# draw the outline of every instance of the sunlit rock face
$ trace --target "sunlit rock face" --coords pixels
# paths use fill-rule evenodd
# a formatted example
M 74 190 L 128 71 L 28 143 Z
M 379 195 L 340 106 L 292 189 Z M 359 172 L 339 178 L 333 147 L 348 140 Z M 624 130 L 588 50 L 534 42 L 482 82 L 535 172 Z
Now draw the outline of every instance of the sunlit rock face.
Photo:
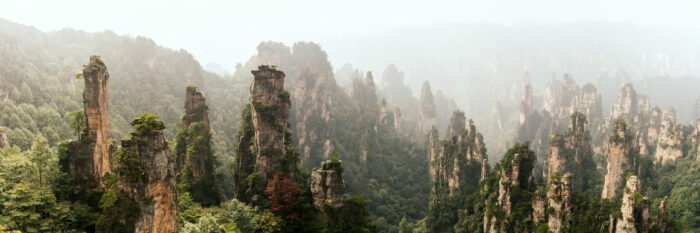
M 614 123 L 614 125 L 611 136 L 609 140 L 609 151 L 607 161 L 607 171 L 605 178 L 603 189 L 602 198 L 614 198 L 622 185 L 627 172 L 631 169 L 632 163 L 633 138 L 628 131 L 627 125 L 623 120 L 619 120 Z
M 562 176 L 550 179 L 549 189 L 547 193 L 548 205 L 552 210 L 549 214 L 548 220 L 549 232 L 560 232 L 561 229 L 567 227 L 567 217 L 571 214 L 572 196 L 573 194 L 571 181 L 572 177 L 572 173 L 567 173 Z
M 85 83 L 83 95 L 83 105 L 86 122 L 86 129 L 79 134 L 79 139 L 68 142 L 66 146 L 66 150 L 69 155 L 62 159 L 61 163 L 63 170 L 67 172 L 76 179 L 85 180 L 79 184 L 85 188 L 103 187 L 102 178 L 104 174 L 112 170 L 112 155 L 113 151 L 116 146 L 111 145 L 109 137 L 109 126 L 108 87 L 109 75 L 104 60 L 98 56 L 91 56 L 89 64 L 84 66 L 82 76 Z
M 93 151 L 94 176 L 100 178 L 107 172 L 111 170 L 111 160 L 109 154 L 110 145 L 109 132 L 109 112 L 108 85 L 109 75 L 104 60 L 98 56 L 92 56 L 88 65 L 84 66 L 83 75 L 85 82 L 85 88 L 83 93 L 84 105 L 84 111 L 86 116 L 87 128 L 87 136 L 90 140 L 95 142 Z
M 316 168 L 312 171 L 310 179 L 310 187 L 313 199 L 314 206 L 319 209 L 323 210 L 323 205 L 328 205 L 336 208 L 342 206 L 344 201 L 345 186 L 342 174 L 342 161 L 334 161 L 330 160 L 322 163 L 322 168 Z
M 662 121 L 656 146 L 655 160 L 662 164 L 674 161 L 683 156 L 682 151 L 682 130 L 680 124 L 675 119 L 675 110 L 671 107 L 667 107 L 663 112 L 662 117 Z
M 514 155 L 511 161 L 511 170 L 504 169 L 498 172 L 500 177 L 499 181 L 498 196 L 496 200 L 496 205 L 495 207 L 504 213 L 503 219 L 500 219 L 498 215 L 493 215 L 489 221 L 485 221 L 485 231 L 492 233 L 507 232 L 509 225 L 513 223 L 507 219 L 510 215 L 514 207 L 518 201 L 513 198 L 513 188 L 517 186 L 519 188 L 524 188 L 529 186 L 532 178 L 532 172 L 531 168 L 527 169 L 526 166 L 521 166 L 523 161 L 528 160 L 532 154 L 528 153 L 520 153 Z
M 174 158 L 169 148 L 162 128 L 145 131 L 133 132 L 130 139 L 121 141 L 121 148 L 119 153 L 121 169 L 115 171 L 118 181 L 117 185 L 127 196 L 138 204 L 140 210 L 134 223 L 135 232 L 159 232 L 163 233 L 176 232 L 176 218 L 177 212 L 176 199 L 176 176 L 174 168 Z
M 617 223 L 615 229 L 615 233 L 636 233 L 637 231 L 635 224 L 635 216 L 634 209 L 636 201 L 635 196 L 635 192 L 639 191 L 639 180 L 637 176 L 631 176 L 627 181 L 625 189 L 623 195 L 621 208 L 622 218 L 617 220 Z

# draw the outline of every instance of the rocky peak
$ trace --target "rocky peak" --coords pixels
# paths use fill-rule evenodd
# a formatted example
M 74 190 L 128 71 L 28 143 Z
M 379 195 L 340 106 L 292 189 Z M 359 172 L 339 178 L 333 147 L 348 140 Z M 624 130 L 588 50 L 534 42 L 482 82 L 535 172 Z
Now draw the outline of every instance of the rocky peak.
M 199 178 L 211 171 L 212 163 L 211 152 L 208 147 L 210 135 L 210 125 L 208 117 L 208 109 L 204 95 L 194 86 L 188 86 L 186 89 L 185 104 L 185 112 L 182 118 L 180 127 L 182 131 L 182 138 L 178 138 L 178 147 L 184 147 L 180 150 L 176 149 L 177 159 L 175 169 L 179 174 L 183 166 L 187 163 L 189 166 L 188 168 L 194 177 Z M 208 142 L 199 142 L 203 145 L 207 145 L 206 148 L 200 148 L 202 145 L 195 145 L 195 137 L 202 136 Z M 188 145 L 194 149 L 206 149 L 206 151 L 197 151 L 198 153 L 187 155 L 186 152 Z M 188 128 L 195 122 L 199 122 L 201 124 L 188 131 Z M 194 135 L 185 135 L 190 133 Z
M 523 85 L 522 95 L 521 99 L 520 110 L 519 121 L 521 126 L 524 125 L 527 121 L 527 117 L 533 109 L 532 94 L 532 87 L 529 83 L 525 82 Z
M 582 165 L 584 161 L 592 161 L 592 153 L 589 133 L 587 128 L 588 124 L 586 116 L 579 112 L 575 112 L 570 118 L 569 127 L 568 131 L 563 134 L 553 134 L 549 141 L 548 157 L 545 162 L 546 166 L 545 178 L 554 173 L 565 173 L 570 172 L 576 175 L 573 182 L 574 190 L 582 190 L 583 186 L 583 175 L 584 173 Z
M 430 164 L 429 167 L 430 178 L 435 182 L 437 166 L 435 165 L 437 162 L 438 156 L 440 156 L 440 143 L 438 130 L 434 127 L 432 127 L 428 134 L 428 160 Z
M 550 185 L 547 193 L 548 205 L 552 210 L 549 214 L 548 220 L 549 232 L 560 232 L 561 229 L 566 227 L 568 217 L 571 212 L 571 204 L 573 194 L 571 181 L 572 177 L 572 173 L 567 173 L 562 176 L 557 173 L 550 178 Z
M 401 132 L 402 124 L 402 114 L 400 108 L 396 107 L 394 110 L 394 129 L 398 131 L 396 132 Z
M 671 106 L 664 109 L 662 116 L 662 120 L 657 143 L 655 155 L 655 161 L 663 164 L 667 162 L 674 161 L 683 156 L 682 147 L 682 138 L 683 140 L 681 125 L 675 121 L 675 111 Z
M 121 140 L 121 149 L 115 152 L 115 172 L 118 180 L 117 187 L 139 206 L 139 213 L 135 213 L 135 232 L 176 232 L 176 175 L 174 169 L 174 160 L 163 132 L 164 126 L 163 122 L 147 117 L 142 117 L 132 122 L 136 129 L 129 139 Z
M 419 128 L 421 133 L 427 134 L 436 123 L 436 113 L 434 99 L 430 85 L 428 81 L 425 81 L 422 86 L 421 90 L 421 94 L 419 106 L 420 106 L 419 113 Z
M 185 190 L 191 194 L 194 200 L 204 205 L 211 205 L 218 204 L 223 199 L 219 192 L 215 181 L 214 168 L 215 159 L 211 150 L 211 132 L 206 99 L 202 93 L 196 86 L 188 85 L 186 89 L 185 102 L 185 112 L 183 116 L 175 139 L 177 144 L 175 150 L 176 157 L 175 168 L 178 183 L 183 184 Z
M 447 137 L 450 138 L 456 136 L 458 136 L 461 132 L 461 131 L 465 129 L 466 122 L 466 118 L 464 112 L 457 110 L 458 111 L 454 111 L 452 116 L 450 120 L 450 123 L 447 129 Z
M 520 148 L 511 156 L 507 155 L 501 163 L 501 168 L 498 173 L 500 177 L 499 181 L 498 196 L 495 203 L 497 211 L 501 211 L 505 214 L 503 216 L 491 215 L 491 220 L 485 225 L 489 232 L 493 233 L 502 232 L 506 232 L 509 227 L 513 222 L 509 221 L 508 218 L 519 200 L 518 199 L 512 189 L 516 186 L 521 189 L 526 189 L 530 186 L 532 171 L 532 167 L 534 163 L 534 155 L 530 152 L 527 143 Z M 489 213 L 484 216 L 489 216 Z
M 9 145 L 7 140 L 8 132 L 7 128 L 1 127 L 0 128 L 0 150 L 1 150 L 5 149 L 9 147 Z
M 607 171 L 605 178 L 603 189 L 602 198 L 614 198 L 622 185 L 622 184 L 627 173 L 632 167 L 632 153 L 633 139 L 630 132 L 628 130 L 627 125 L 623 119 L 619 119 L 614 122 L 614 126 L 609 141 L 609 150 L 607 158 Z
M 79 139 L 71 141 L 67 144 L 67 150 L 71 156 L 67 156 L 60 161 L 63 170 L 67 172 L 77 180 L 84 180 L 87 182 L 81 182 L 81 187 L 89 189 L 97 187 L 103 187 L 102 177 L 108 172 L 112 171 L 112 156 L 113 148 L 109 136 L 108 84 L 109 76 L 104 60 L 98 56 L 92 56 L 88 65 L 84 65 L 83 70 L 83 78 L 85 83 L 83 94 L 83 104 L 86 123 L 86 129 L 80 133 Z
M 388 108 L 386 100 L 382 99 L 381 106 L 379 112 L 379 123 L 382 125 L 388 126 L 394 129 L 395 125 L 394 113 L 390 110 Z
M 313 169 L 310 179 L 310 187 L 313 199 L 314 206 L 322 211 L 325 204 L 335 208 L 342 206 L 345 198 L 344 194 L 345 190 L 345 186 L 342 175 L 342 162 L 334 157 L 332 159 L 322 163 L 322 167 Z
M 94 143 L 92 148 L 93 172 L 93 177 L 99 180 L 107 172 L 111 170 L 111 157 L 109 153 L 110 147 L 109 130 L 108 85 L 109 75 L 104 60 L 98 56 L 91 56 L 89 64 L 84 66 L 83 73 L 85 84 L 83 95 L 84 103 L 84 111 L 86 118 L 87 127 L 85 136 L 87 140 Z
M 630 176 L 627 181 L 625 190 L 624 190 L 621 208 L 622 218 L 617 220 L 616 228 L 615 233 L 636 233 L 637 231 L 635 224 L 635 206 L 637 199 L 634 194 L 640 189 L 640 185 L 639 180 L 637 176 Z
M 289 116 L 290 104 L 290 97 L 288 92 L 284 91 L 284 80 L 285 76 L 284 72 L 277 70 L 273 67 L 262 65 L 257 70 L 253 70 L 254 79 L 251 88 L 251 113 L 254 133 L 253 142 L 256 152 L 256 163 L 253 170 L 258 174 L 259 188 L 265 188 L 268 181 L 277 171 L 284 171 L 288 177 L 293 177 L 293 173 L 295 164 L 286 164 L 284 157 L 286 155 L 285 142 L 285 138 Z
M 627 83 L 618 93 L 618 96 L 616 101 L 612 108 L 610 115 L 610 119 L 614 119 L 623 118 L 628 122 L 632 122 L 631 114 L 636 113 L 637 101 L 638 96 L 632 84 Z

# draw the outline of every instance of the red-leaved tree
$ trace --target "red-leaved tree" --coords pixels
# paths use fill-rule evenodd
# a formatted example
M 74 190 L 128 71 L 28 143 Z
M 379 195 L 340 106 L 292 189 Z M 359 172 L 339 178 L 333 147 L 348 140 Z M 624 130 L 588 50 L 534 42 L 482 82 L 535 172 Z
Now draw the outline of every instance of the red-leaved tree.
M 267 186 L 265 190 L 265 194 L 268 198 L 268 205 L 273 212 L 280 213 L 287 213 L 287 218 L 292 219 L 297 218 L 297 213 L 293 212 L 294 208 L 298 206 L 298 202 L 297 198 L 302 190 L 296 182 L 281 172 L 277 172 L 272 179 L 267 181 Z

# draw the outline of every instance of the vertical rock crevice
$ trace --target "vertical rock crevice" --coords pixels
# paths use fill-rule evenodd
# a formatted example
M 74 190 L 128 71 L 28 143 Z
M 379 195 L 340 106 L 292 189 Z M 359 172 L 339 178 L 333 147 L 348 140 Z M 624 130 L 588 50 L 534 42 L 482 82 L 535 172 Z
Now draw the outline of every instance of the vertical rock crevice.
M 633 137 L 627 126 L 624 119 L 619 119 L 614 122 L 612 134 L 609 139 L 609 151 L 607 161 L 607 171 L 605 178 L 602 195 L 601 197 L 610 199 L 615 197 L 621 188 L 627 173 L 632 167 L 633 163 L 632 159 L 633 153 Z

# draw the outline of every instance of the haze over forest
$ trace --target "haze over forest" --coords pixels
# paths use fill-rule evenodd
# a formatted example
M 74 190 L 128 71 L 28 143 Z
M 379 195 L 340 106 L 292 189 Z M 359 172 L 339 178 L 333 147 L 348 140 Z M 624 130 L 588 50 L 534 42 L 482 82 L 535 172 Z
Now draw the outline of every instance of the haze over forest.
M 0 232 L 18 230 L 25 232 L 593 232 L 697 232 L 700 226 L 700 31 L 699 4 L 692 1 L 591 1 L 575 3 L 546 0 L 535 4 L 518 1 L 478 2 L 365 1 L 347 2 L 312 1 L 188 2 L 0 1 Z

